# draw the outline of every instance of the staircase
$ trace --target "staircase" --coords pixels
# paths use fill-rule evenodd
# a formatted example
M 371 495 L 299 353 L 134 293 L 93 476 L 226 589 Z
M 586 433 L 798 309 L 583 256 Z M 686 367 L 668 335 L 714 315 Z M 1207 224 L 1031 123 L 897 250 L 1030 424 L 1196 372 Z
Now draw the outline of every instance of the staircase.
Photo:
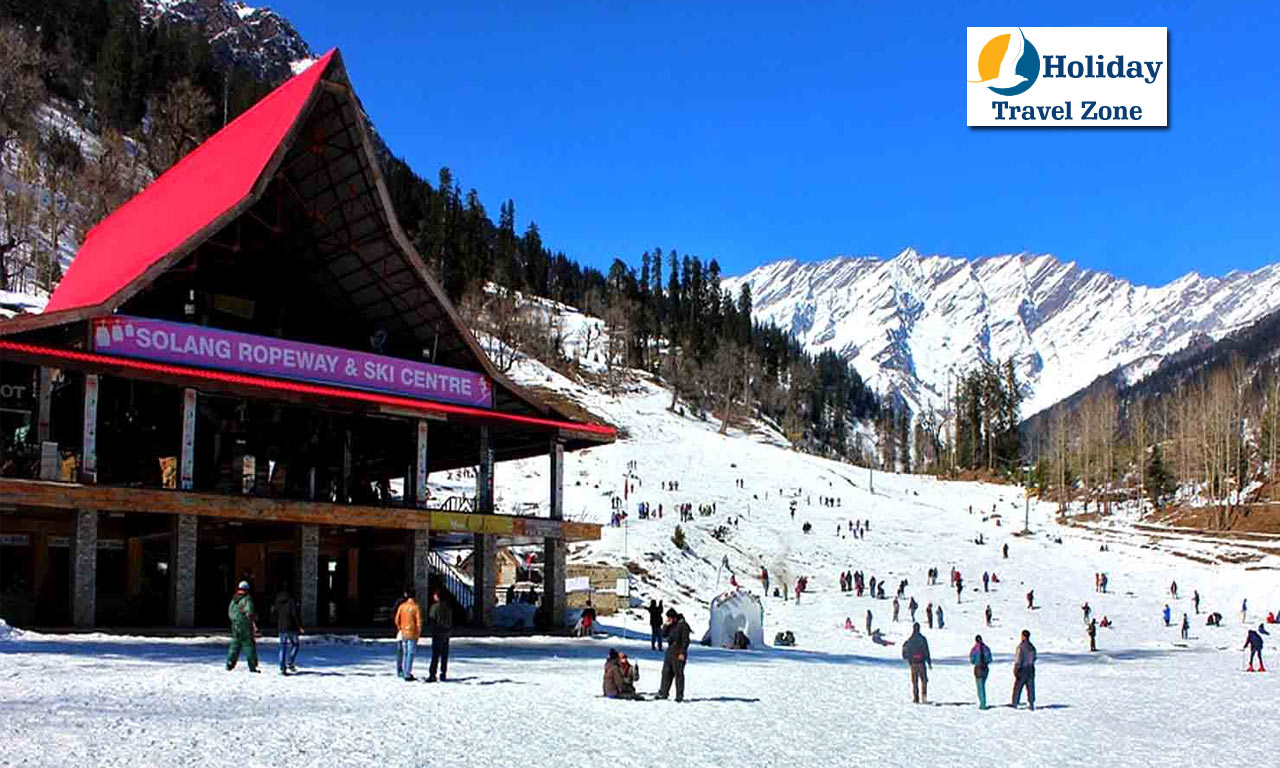
M 446 589 L 455 600 L 461 609 L 469 615 L 474 605 L 474 589 L 470 578 L 451 563 L 447 557 L 436 551 L 430 551 L 428 555 L 428 565 L 431 573 L 437 576 Z

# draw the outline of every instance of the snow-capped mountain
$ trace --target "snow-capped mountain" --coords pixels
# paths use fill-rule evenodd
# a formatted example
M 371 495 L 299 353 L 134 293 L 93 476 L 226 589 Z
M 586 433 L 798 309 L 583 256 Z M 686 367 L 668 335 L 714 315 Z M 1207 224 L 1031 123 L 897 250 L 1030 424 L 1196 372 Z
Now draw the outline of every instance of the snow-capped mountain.
M 140 0 L 141 17 L 151 21 L 163 18 L 172 22 L 189 24 L 203 29 L 209 39 L 215 55 L 223 65 L 233 64 L 254 74 L 257 79 L 273 83 L 281 81 L 294 73 L 296 62 L 306 62 L 314 57 L 308 44 L 285 17 L 267 8 L 257 8 L 228 0 Z
M 850 359 L 865 379 L 882 392 L 898 392 L 914 410 L 943 407 L 950 378 L 980 361 L 1013 358 L 1024 389 L 1024 418 L 1048 407 L 1118 366 L 1131 366 L 1130 376 L 1138 378 L 1154 369 L 1165 355 L 1178 351 L 1196 339 L 1218 339 L 1280 306 L 1280 264 L 1211 278 L 1192 273 L 1160 287 L 1143 286 L 1046 255 L 1016 254 L 972 260 L 941 256 L 922 256 L 909 247 L 892 259 L 841 257 L 811 264 L 788 260 L 766 264 L 723 284 L 736 294 L 743 282 L 750 285 L 756 318 L 789 330 L 812 351 L 831 349 Z

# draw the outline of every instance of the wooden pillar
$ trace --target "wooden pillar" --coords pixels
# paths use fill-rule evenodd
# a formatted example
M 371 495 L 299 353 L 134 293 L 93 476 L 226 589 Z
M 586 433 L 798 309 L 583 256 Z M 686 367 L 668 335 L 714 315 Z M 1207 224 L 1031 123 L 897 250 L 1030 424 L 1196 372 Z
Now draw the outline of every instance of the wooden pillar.
M 39 372 L 38 384 L 37 437 L 38 442 L 42 443 L 50 439 L 51 431 L 51 405 L 52 383 L 52 370 L 47 367 L 40 367 Z
M 296 589 L 295 594 L 300 604 L 301 622 L 304 628 L 316 625 L 317 615 L 319 574 L 319 525 L 299 524 L 298 529 L 298 543 Z
M 198 542 L 198 516 L 191 514 L 177 515 L 173 522 L 172 559 L 170 566 L 171 613 L 174 626 L 187 628 L 195 625 L 196 577 Z M 235 578 L 239 581 L 239 573 Z
M 98 533 L 98 514 L 96 510 L 76 510 L 71 554 L 72 584 L 72 624 L 78 628 L 93 628 L 96 618 L 96 576 Z
M 544 610 L 549 628 L 559 628 L 565 625 L 567 607 L 566 584 L 566 568 L 567 548 L 562 534 L 557 538 L 544 538 L 544 577 L 543 590 Z M 550 516 L 552 520 L 563 521 L 564 443 L 554 436 L 549 445 L 550 469 Z
M 141 593 L 141 588 L 143 565 L 143 540 L 136 537 L 131 537 L 126 540 L 126 555 L 127 559 L 126 580 L 126 594 L 131 598 L 138 598 Z
M 480 426 L 479 457 L 477 476 L 475 509 L 476 513 L 493 514 L 494 485 L 493 478 L 494 453 L 492 449 L 489 426 Z
M 419 419 L 416 426 L 417 437 L 416 454 L 414 469 L 413 504 L 419 508 L 426 508 L 428 501 L 429 433 L 427 420 Z
M 96 483 L 97 465 L 96 444 L 97 412 L 100 380 L 98 374 L 85 374 L 84 381 L 83 436 L 82 445 L 81 482 L 88 484 Z
M 196 415 L 197 411 L 197 393 L 195 389 L 185 388 L 183 393 L 182 430 L 179 469 L 179 487 L 183 490 L 189 490 L 193 489 Z

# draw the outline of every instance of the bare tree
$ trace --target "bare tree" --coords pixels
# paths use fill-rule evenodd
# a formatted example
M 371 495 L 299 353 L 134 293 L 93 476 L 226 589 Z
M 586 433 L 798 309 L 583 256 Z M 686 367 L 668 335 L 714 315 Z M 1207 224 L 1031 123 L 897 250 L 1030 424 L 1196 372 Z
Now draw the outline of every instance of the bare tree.
M 149 165 L 154 173 L 158 175 L 175 163 L 204 139 L 206 129 L 214 112 L 214 105 L 206 93 L 188 79 L 183 78 L 169 85 L 164 93 L 148 100 L 149 130 L 146 135 Z
M 24 253 L 30 255 L 30 247 L 36 233 L 40 176 L 37 147 L 32 142 L 23 142 L 15 154 L 15 166 L 9 182 L 0 184 L 0 269 L 0 290 L 9 290 L 31 265 L 30 259 L 19 258 Z
M 144 184 L 146 177 L 136 152 L 131 151 L 126 139 L 114 129 L 108 128 L 103 133 L 100 141 L 101 149 L 97 156 L 88 159 L 78 185 L 76 227 L 78 236 L 81 241 L 90 229 L 136 193 Z

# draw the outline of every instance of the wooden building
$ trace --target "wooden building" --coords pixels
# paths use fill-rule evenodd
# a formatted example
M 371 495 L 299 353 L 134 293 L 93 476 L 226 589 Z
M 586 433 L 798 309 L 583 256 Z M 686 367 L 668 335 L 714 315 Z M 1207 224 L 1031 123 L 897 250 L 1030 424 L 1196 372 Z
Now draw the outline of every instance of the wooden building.
M 479 625 L 487 625 L 494 601 L 494 559 L 498 546 L 541 544 L 549 575 L 543 612 L 550 623 L 563 623 L 566 542 L 600 537 L 599 527 L 562 520 L 563 453 L 613 441 L 612 427 L 571 418 L 514 384 L 494 368 L 394 218 L 362 109 L 333 50 L 229 124 L 93 229 L 43 312 L 0 323 L 0 617 L 26 626 L 217 626 L 225 623 L 226 604 L 237 581 L 248 579 L 263 606 L 286 584 L 300 601 L 306 626 L 377 627 L 405 584 L 413 584 L 424 602 L 431 585 L 443 585 Z M 548 518 L 493 514 L 493 462 L 545 455 L 551 480 Z M 432 498 L 426 493 L 428 473 L 478 466 L 475 497 Z M 441 549 L 473 549 L 478 562 L 473 587 L 445 580 Z

